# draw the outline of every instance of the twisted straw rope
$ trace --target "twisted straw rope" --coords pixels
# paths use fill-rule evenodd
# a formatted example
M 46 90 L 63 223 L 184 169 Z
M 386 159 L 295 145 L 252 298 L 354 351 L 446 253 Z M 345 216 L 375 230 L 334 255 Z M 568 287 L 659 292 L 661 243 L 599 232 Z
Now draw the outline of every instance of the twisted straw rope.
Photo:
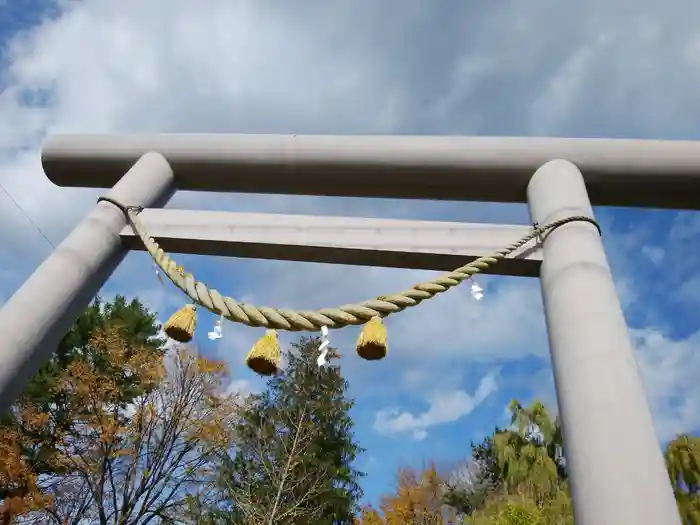
M 533 239 L 541 236 L 545 233 L 570 222 L 582 221 L 594 224 L 600 233 L 600 228 L 593 218 L 585 216 L 572 216 L 558 220 L 544 226 L 534 226 L 532 231 L 516 242 L 488 256 L 481 257 L 449 273 L 414 286 L 409 290 L 368 300 L 358 304 L 349 304 L 334 308 L 326 308 L 314 311 L 300 311 L 256 306 L 238 302 L 233 298 L 221 295 L 218 291 L 195 279 L 193 275 L 185 272 L 159 245 L 147 232 L 136 216 L 143 208 L 123 205 L 109 198 L 103 197 L 97 200 L 109 202 L 122 210 L 136 235 L 140 238 L 151 257 L 173 283 L 197 304 L 232 321 L 255 327 L 261 327 L 292 331 L 319 331 L 323 325 L 333 329 L 351 325 L 363 324 L 375 316 L 385 317 L 421 303 L 456 286 L 495 264 Z

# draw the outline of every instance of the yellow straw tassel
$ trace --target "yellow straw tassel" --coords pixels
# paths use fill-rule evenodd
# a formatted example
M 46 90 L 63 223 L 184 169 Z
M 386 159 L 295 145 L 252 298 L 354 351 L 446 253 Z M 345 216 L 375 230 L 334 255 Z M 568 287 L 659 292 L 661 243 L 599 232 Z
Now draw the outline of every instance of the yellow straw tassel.
M 374 317 L 365 324 L 358 338 L 356 347 L 358 355 L 362 358 L 368 360 L 376 360 L 383 359 L 387 353 L 387 331 L 380 317 Z
M 259 374 L 267 376 L 275 374 L 279 372 L 280 358 L 281 354 L 276 330 L 267 330 L 264 336 L 258 340 L 249 352 L 246 359 L 246 363 L 250 369 Z
M 164 325 L 164 330 L 167 336 L 172 339 L 179 342 L 186 343 L 192 340 L 196 325 L 196 306 L 193 304 L 188 304 L 172 315 Z

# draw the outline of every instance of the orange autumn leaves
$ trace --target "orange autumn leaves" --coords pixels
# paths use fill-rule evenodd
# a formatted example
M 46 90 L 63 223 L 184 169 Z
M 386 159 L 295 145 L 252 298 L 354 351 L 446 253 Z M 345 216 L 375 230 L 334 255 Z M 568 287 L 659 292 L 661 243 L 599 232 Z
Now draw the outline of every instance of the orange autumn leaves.
M 17 427 L 0 426 L 0 487 L 2 491 L 2 503 L 0 503 L 0 522 L 9 523 L 14 516 L 33 510 L 44 508 L 52 503 L 52 496 L 42 489 L 42 485 L 27 456 L 31 454 L 35 464 L 39 462 L 59 470 L 61 458 L 54 455 L 44 436 L 50 435 L 52 440 L 57 439 L 56 430 L 53 426 L 50 415 L 44 412 L 38 407 L 29 403 L 19 403 L 13 409 Z
M 217 451 L 231 445 L 231 423 L 236 417 L 239 399 L 224 392 L 227 376 L 225 364 L 196 356 L 183 346 L 163 355 L 150 348 L 129 344 L 119 325 L 95 331 L 83 356 L 69 364 L 52 387 L 64 402 L 60 408 L 63 418 L 68 411 L 71 423 L 68 429 L 60 430 L 54 425 L 52 409 L 42 411 L 20 398 L 13 409 L 21 431 L 11 426 L 0 426 L 0 488 L 3 492 L 0 514 L 4 523 L 10 523 L 13 518 L 33 511 L 39 519 L 42 513 L 68 521 L 98 517 L 91 514 L 111 515 L 123 521 L 146 520 L 151 510 L 163 514 L 162 501 L 153 495 L 162 492 L 171 497 L 167 510 L 176 513 L 182 510 L 187 494 L 197 494 L 200 482 L 211 474 L 210 459 Z M 51 463 L 53 475 L 37 476 L 27 458 L 37 461 L 37 453 L 45 456 L 40 460 Z M 65 498 L 76 498 L 79 493 L 85 504 L 77 505 Z
M 0 518 L 3 523 L 9 523 L 12 516 L 32 510 L 42 508 L 50 502 L 50 498 L 41 493 L 37 485 L 37 477 L 31 470 L 22 454 L 21 437 L 19 433 L 13 429 L 4 429 L 0 430 L 0 483 L 5 489 L 4 501 L 0 506 Z
M 444 525 L 450 517 L 450 510 L 442 503 L 443 483 L 434 464 L 429 464 L 422 472 L 409 468 L 400 469 L 398 473 L 396 490 L 394 494 L 384 496 L 381 500 L 379 511 L 370 506 L 363 508 L 356 525 Z

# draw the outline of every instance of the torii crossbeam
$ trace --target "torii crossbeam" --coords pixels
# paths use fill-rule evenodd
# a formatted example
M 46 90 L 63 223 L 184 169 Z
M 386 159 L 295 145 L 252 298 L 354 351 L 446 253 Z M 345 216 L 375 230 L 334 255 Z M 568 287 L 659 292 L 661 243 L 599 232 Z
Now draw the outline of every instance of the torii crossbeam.
M 126 205 L 159 208 L 179 189 L 187 190 L 516 202 L 528 202 L 533 223 L 545 224 L 570 216 L 593 217 L 591 204 L 700 210 L 700 143 L 632 140 L 370 136 L 166 135 L 136 136 L 66 136 L 49 137 L 43 148 L 43 165 L 49 179 L 61 186 L 111 188 L 107 196 Z M 571 222 L 549 233 L 542 244 L 526 246 L 511 260 L 493 269 L 509 275 L 540 276 L 559 407 L 563 425 L 577 525 L 681 525 L 624 320 L 597 228 L 587 222 Z M 391 220 L 291 217 L 148 209 L 143 212 L 143 222 L 167 249 L 183 252 L 375 265 L 446 269 L 459 259 L 461 264 L 519 238 L 526 226 L 464 225 Z M 127 253 L 141 247 L 128 228 L 124 214 L 110 202 L 100 202 L 0 310 L 0 332 L 6 337 L 0 350 L 0 410 L 7 409 Z

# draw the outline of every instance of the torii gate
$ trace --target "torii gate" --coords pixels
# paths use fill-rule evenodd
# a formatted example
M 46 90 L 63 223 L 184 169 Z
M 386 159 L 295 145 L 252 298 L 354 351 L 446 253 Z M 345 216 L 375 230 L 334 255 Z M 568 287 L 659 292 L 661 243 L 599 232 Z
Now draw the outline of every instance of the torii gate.
M 700 210 L 700 142 L 626 140 L 383 136 L 202 135 L 96 136 L 50 136 L 43 147 L 43 165 L 49 180 L 61 186 L 111 188 L 107 197 L 127 205 L 162 208 L 176 190 L 514 202 L 528 202 L 533 223 L 544 224 L 570 216 L 592 216 L 591 201 L 596 204 Z M 500 274 L 540 277 L 559 407 L 563 425 L 577 525 L 681 525 L 620 305 L 596 225 L 573 221 L 549 233 L 541 244 L 531 244 L 493 269 Z M 516 241 L 531 229 L 523 226 L 469 225 L 436 222 L 306 217 L 147 209 L 140 216 L 152 235 L 168 250 L 189 253 L 430 269 L 450 269 Z M 1 355 L 0 409 L 6 411 L 130 249 L 143 249 L 119 208 L 108 202 L 100 202 L 0 310 Z

